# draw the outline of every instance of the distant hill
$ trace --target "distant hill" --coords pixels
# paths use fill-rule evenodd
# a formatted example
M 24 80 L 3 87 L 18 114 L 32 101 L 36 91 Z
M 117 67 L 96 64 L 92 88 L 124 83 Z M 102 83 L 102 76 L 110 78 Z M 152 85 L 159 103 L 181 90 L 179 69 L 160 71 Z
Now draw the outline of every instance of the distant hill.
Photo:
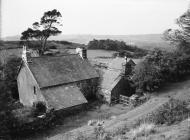
M 151 49 L 157 47 L 162 48 L 171 49 L 171 46 L 163 39 L 162 34 L 146 34 L 142 35 L 62 35 L 55 37 L 51 38 L 57 40 L 61 40 L 61 39 L 82 44 L 88 44 L 88 42 L 94 39 L 110 39 L 122 41 L 127 42 L 125 43 L 130 44 L 137 45 L 137 46 L 142 48 Z
M 16 36 L 9 36 L 2 38 L 2 40 L 7 41 L 16 41 L 20 40 L 20 36 L 18 35 L 14 35 Z
M 132 44 L 142 48 L 151 49 L 156 47 L 168 49 L 171 49 L 171 46 L 162 38 L 162 34 L 145 34 L 141 35 L 61 35 L 49 38 L 51 39 L 49 40 L 66 40 L 66 41 L 78 43 L 83 44 L 88 44 L 88 42 L 94 39 L 110 39 L 124 41 L 128 44 Z M 19 40 L 20 36 L 9 36 L 11 37 L 6 37 L 2 39 L 8 41 L 13 40 Z

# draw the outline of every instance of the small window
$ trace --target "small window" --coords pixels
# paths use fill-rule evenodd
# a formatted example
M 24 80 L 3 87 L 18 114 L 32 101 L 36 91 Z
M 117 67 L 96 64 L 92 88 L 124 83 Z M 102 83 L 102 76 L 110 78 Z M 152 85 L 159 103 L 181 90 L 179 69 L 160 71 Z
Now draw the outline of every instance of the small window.
M 33 91 L 34 89 L 34 94 L 36 94 L 36 87 L 34 85 Z

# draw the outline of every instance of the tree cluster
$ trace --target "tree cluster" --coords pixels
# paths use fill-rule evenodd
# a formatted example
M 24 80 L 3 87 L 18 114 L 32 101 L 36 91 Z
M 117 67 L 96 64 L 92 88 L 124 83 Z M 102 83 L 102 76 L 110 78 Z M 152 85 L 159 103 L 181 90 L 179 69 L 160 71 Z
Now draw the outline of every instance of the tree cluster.
M 137 65 L 134 70 L 133 81 L 135 84 L 137 89 L 140 89 L 144 91 L 154 91 L 159 88 L 163 85 L 168 82 L 175 82 L 181 80 L 189 74 L 190 74 L 190 55 L 182 53 L 176 52 L 168 52 L 157 49 L 156 49 L 146 56 L 144 60 Z
M 176 21 L 176 24 L 180 27 L 176 29 L 167 29 L 164 33 L 164 38 L 172 44 L 175 45 L 177 50 L 180 51 L 188 53 L 190 53 L 190 46 L 189 48 L 190 44 L 190 9 L 188 9 L 185 13 L 180 16 Z
M 91 41 L 88 43 L 88 48 L 91 49 L 101 49 L 110 50 L 114 50 L 127 49 L 127 47 L 130 47 L 126 45 L 125 42 L 121 41 L 107 39 L 105 40 L 97 40 L 95 39 Z
M 117 51 L 119 52 L 113 55 L 117 55 L 121 57 L 122 57 L 127 55 L 128 57 L 141 56 L 145 56 L 147 54 L 147 50 L 142 49 L 137 47 L 138 46 L 128 45 L 123 41 L 113 40 L 109 39 L 103 40 L 97 40 L 95 39 L 91 41 L 88 44 L 88 49 L 97 49 L 110 50 Z
M 170 45 L 174 45 L 177 48 L 172 52 L 168 52 L 157 49 L 153 51 L 139 64 L 135 67 L 134 71 L 133 80 L 137 88 L 137 89 L 141 89 L 145 91 L 153 91 L 159 88 L 159 87 L 167 82 L 171 82 L 178 81 L 190 74 L 190 21 L 190 10 L 188 9 L 187 11 L 176 20 L 177 25 L 179 25 L 179 29 L 169 29 L 164 32 L 164 38 L 172 44 Z

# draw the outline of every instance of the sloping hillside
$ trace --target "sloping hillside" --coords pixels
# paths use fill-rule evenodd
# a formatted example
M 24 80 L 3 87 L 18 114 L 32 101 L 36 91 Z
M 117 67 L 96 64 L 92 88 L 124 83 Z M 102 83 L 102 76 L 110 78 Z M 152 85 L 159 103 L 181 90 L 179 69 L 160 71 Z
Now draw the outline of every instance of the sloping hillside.
M 116 132 L 123 127 L 132 125 L 136 119 L 140 118 L 154 111 L 167 102 L 168 102 L 171 97 L 174 98 L 182 100 L 189 100 L 190 98 L 190 93 L 189 95 L 190 87 L 190 80 L 186 81 L 172 84 L 170 84 L 164 89 L 158 93 L 155 93 L 154 97 L 144 104 L 132 110 L 131 111 L 118 116 L 117 117 L 110 120 L 106 120 L 104 125 L 105 131 L 113 132 L 114 133 Z M 162 126 L 158 128 L 159 130 L 159 134 L 157 135 L 155 134 L 152 139 L 161 139 L 165 140 L 166 138 L 172 140 L 178 140 L 179 137 L 184 138 L 188 137 L 189 131 L 189 127 L 188 122 L 190 125 L 190 121 L 189 119 L 177 124 L 169 126 Z M 89 137 L 93 136 L 94 128 L 95 127 L 91 126 L 86 125 L 81 127 L 64 134 L 59 134 L 53 137 L 47 139 L 50 140 L 56 140 L 67 139 L 69 135 L 69 140 L 72 139 L 74 140 L 76 137 L 76 135 L 81 133 Z

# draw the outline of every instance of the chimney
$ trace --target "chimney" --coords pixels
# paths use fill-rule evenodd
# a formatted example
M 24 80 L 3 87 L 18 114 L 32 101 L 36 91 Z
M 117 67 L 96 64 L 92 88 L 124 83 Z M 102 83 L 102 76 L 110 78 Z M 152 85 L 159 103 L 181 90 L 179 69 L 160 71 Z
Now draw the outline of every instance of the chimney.
M 126 62 L 125 66 L 125 70 L 124 74 L 125 76 L 129 76 L 130 75 L 132 71 L 132 68 L 131 63 L 130 65 L 127 61 L 127 57 L 125 57 Z
M 125 59 L 127 65 L 127 56 L 125 56 Z
M 26 52 L 26 46 L 23 46 L 22 56 L 22 60 L 26 63 L 27 63 L 27 58 L 26 54 L 27 50 Z
M 83 47 L 82 50 L 82 57 L 83 59 L 87 59 L 87 49 Z
M 25 62 L 25 64 L 30 63 L 31 61 L 30 59 L 28 60 L 28 55 L 30 55 L 30 51 L 27 51 L 26 46 L 23 46 L 23 51 L 22 51 L 22 59 Z M 29 56 L 30 58 L 31 56 Z M 27 55 L 27 54 L 29 54 Z

